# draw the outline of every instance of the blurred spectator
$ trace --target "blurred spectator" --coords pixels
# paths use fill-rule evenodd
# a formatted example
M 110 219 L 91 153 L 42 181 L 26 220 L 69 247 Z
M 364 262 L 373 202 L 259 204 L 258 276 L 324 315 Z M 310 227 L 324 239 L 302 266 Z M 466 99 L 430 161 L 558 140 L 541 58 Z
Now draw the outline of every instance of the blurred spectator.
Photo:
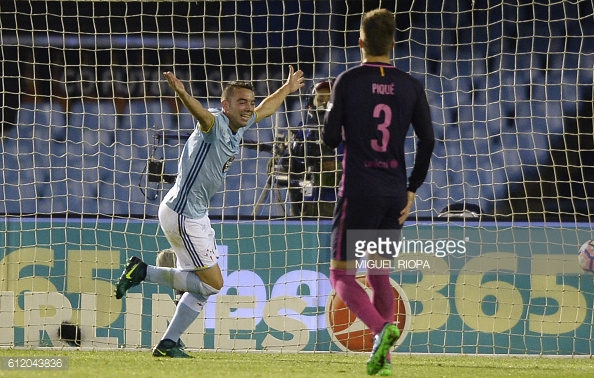
M 342 149 L 337 153 L 322 143 L 320 135 L 327 104 L 330 97 L 332 83 L 328 81 L 317 82 L 313 88 L 308 100 L 304 124 L 292 131 L 288 146 L 280 160 L 279 171 L 289 174 L 287 186 L 291 203 L 290 208 L 290 216 L 311 216 L 332 217 L 338 184 L 341 176 L 340 161 Z

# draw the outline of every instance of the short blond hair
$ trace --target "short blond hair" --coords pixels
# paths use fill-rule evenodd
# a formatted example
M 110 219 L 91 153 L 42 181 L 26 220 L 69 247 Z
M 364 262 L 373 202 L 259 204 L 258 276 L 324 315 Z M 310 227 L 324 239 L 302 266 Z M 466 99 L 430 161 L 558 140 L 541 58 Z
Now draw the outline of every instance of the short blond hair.
M 233 81 L 229 83 L 225 86 L 225 87 L 222 94 L 221 99 L 222 100 L 230 101 L 236 89 L 241 89 L 239 88 L 247 89 L 253 92 L 254 92 L 254 87 L 252 83 L 248 81 Z

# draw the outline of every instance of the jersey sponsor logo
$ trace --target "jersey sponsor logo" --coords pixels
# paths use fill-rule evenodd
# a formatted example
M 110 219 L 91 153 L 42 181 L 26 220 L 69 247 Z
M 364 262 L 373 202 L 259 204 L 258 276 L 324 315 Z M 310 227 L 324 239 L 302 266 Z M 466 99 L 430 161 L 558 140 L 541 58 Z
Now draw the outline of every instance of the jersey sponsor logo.
M 223 166 L 222 169 L 222 173 L 226 173 L 229 169 L 232 163 L 235 159 L 235 156 L 231 156 Z
M 398 167 L 398 161 L 394 159 L 390 159 L 392 160 L 381 161 L 377 160 L 371 161 L 365 161 L 364 163 L 364 167 L 367 168 L 371 168 L 390 169 L 394 169 Z

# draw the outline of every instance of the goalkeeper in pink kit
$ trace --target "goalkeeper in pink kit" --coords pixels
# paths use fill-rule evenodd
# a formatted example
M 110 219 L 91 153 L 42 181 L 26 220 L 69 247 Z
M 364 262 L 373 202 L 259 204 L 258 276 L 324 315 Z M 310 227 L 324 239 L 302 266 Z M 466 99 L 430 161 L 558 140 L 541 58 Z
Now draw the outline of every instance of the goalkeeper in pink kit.
M 392 13 L 384 9 L 376 9 L 365 14 L 362 18 L 359 43 L 362 53 L 362 64 L 340 74 L 335 81 L 324 122 L 323 142 L 333 148 L 344 142 L 343 172 L 333 218 L 331 241 L 332 258 L 330 268 L 330 281 L 338 296 L 346 305 L 376 335 L 366 371 L 370 375 L 393 375 L 389 352 L 400 336 L 400 330 L 394 323 L 395 299 L 389 276 L 390 269 L 380 268 L 367 269 L 367 276 L 373 295 L 371 299 L 355 279 L 354 256 L 348 253 L 347 230 L 400 230 L 411 211 L 416 191 L 426 178 L 434 143 L 434 134 L 427 97 L 420 82 L 390 63 L 390 53 L 394 47 L 395 19 Z M 413 170 L 408 178 L 406 173 L 404 145 L 411 124 L 418 140 Z

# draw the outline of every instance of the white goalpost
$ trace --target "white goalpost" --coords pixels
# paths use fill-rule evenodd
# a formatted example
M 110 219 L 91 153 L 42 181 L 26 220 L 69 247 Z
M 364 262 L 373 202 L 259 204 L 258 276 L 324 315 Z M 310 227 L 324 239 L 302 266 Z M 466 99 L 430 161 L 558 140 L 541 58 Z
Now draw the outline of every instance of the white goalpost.
M 430 169 L 402 235 L 413 251 L 397 262 L 392 277 L 398 303 L 395 319 L 404 332 L 395 352 L 418 353 L 592 355 L 594 280 L 577 265 L 577 248 L 594 237 L 594 68 L 594 7 L 591 1 L 519 1 L 497 0 L 451 1 L 180 1 L 36 1 L 10 0 L 0 3 L 0 100 L 2 105 L 0 151 L 0 347 L 150 348 L 159 339 L 175 309 L 172 292 L 151 284 L 139 285 L 120 302 L 112 293 L 125 261 L 134 254 L 154 265 L 158 252 L 169 247 L 156 221 L 158 205 L 176 177 L 178 158 L 195 122 L 165 82 L 162 73 L 170 69 L 205 107 L 218 108 L 224 83 L 234 80 L 252 80 L 258 102 L 281 86 L 291 65 L 305 72 L 306 88 L 289 96 L 277 114 L 257 124 L 245 134 L 243 146 L 228 172 L 225 185 L 212 201 L 210 211 L 218 241 L 225 286 L 183 338 L 189 350 L 368 351 L 369 332 L 335 299 L 328 281 L 332 208 L 340 170 L 340 153 L 331 156 L 327 166 L 319 155 L 297 155 L 304 150 L 304 139 L 318 130 L 308 105 L 314 85 L 331 80 L 346 69 L 360 64 L 359 29 L 362 13 L 381 6 L 394 12 L 397 26 L 393 65 L 419 79 L 427 92 L 436 138 Z M 66 322 L 81 331 L 78 339 L 65 337 L 59 330 Z M 407 146 L 407 167 L 412 167 L 415 142 L 412 131 Z

